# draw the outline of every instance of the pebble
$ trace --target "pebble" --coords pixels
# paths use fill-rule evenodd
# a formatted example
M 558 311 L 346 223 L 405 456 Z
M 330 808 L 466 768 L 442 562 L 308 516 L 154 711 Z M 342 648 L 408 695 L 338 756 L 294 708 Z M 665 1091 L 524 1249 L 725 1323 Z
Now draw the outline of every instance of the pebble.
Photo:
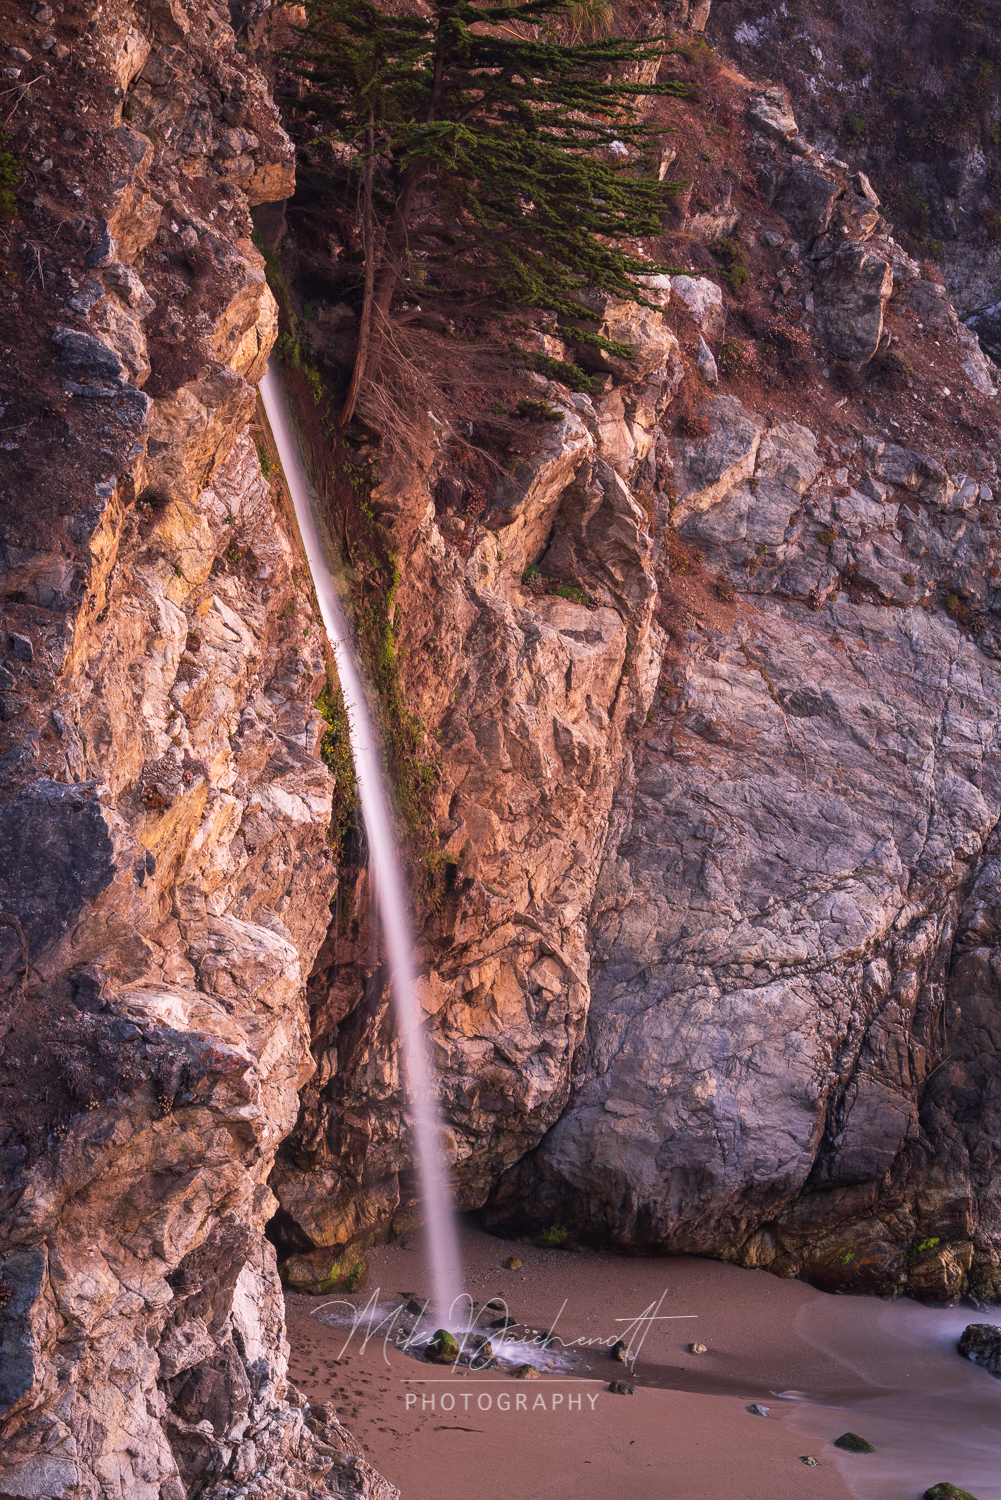
M 510 1270 L 519 1270 L 522 1266 L 522 1262 L 520 1258 L 516 1256 L 511 1256 L 503 1261 L 503 1268 Z
M 515 1378 L 522 1379 L 533 1380 L 542 1378 L 540 1372 L 533 1366 L 526 1363 L 516 1368 L 513 1373 Z
M 634 1395 L 634 1386 L 626 1381 L 617 1380 L 610 1383 L 607 1389 L 612 1393 L 626 1395 Z
M 703 1354 L 709 1352 L 706 1345 L 696 1342 L 690 1344 L 688 1347 L 691 1354 Z
M 812 1456 L 801 1456 L 800 1460 L 805 1466 L 816 1467 L 820 1466 L 818 1460 Z
M 758 1403 L 752 1403 L 746 1408 L 749 1413 L 767 1418 L 770 1408 Z
M 32 643 L 29 637 L 20 633 L 11 632 L 8 638 L 10 648 L 14 657 L 18 660 L 30 663 L 34 658 L 34 653 Z
M 16 62 L 26 64 L 31 61 L 31 55 L 25 48 L 14 46 L 8 48 L 8 55 Z

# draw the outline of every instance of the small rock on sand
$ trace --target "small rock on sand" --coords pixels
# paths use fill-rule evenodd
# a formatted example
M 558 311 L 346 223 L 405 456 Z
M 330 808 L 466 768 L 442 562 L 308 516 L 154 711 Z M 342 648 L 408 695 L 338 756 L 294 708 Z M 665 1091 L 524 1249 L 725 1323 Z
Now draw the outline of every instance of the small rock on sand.
M 625 1381 L 617 1380 L 610 1383 L 608 1388 L 613 1394 L 634 1395 L 634 1389 L 633 1385 Z
M 970 1493 L 957 1487 L 950 1482 L 940 1482 L 923 1493 L 922 1500 L 977 1500 Z
M 696 1342 L 690 1344 L 688 1347 L 690 1353 L 695 1354 L 703 1354 L 708 1352 L 707 1348 L 708 1347 L 701 1343 Z
M 515 1378 L 524 1379 L 541 1379 L 541 1374 L 535 1367 L 529 1364 L 523 1364 L 513 1371 Z
M 627 1363 L 633 1355 L 627 1343 L 623 1340 L 618 1340 L 612 1347 L 610 1351 L 610 1355 L 612 1359 L 622 1363 Z
M 751 1414 L 766 1417 L 771 1409 L 758 1403 L 752 1403 L 745 1409 Z
M 834 1441 L 834 1446 L 844 1451 L 859 1453 L 871 1453 L 877 1451 L 867 1440 L 852 1432 L 846 1432 Z
M 519 1270 L 522 1266 L 522 1262 L 520 1258 L 516 1256 L 510 1256 L 503 1261 L 503 1268 L 510 1270 Z

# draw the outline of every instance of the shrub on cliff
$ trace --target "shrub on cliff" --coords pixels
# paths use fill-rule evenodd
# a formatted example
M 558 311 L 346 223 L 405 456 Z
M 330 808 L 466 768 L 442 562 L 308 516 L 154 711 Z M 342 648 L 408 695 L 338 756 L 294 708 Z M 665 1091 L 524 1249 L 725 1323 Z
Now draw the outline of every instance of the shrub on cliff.
M 545 309 L 576 319 L 594 317 L 580 299 L 598 290 L 642 302 L 635 278 L 659 268 L 622 247 L 622 240 L 658 233 L 673 186 L 637 169 L 651 137 L 637 110 L 641 95 L 692 93 L 687 83 L 633 81 L 670 50 L 664 37 L 638 41 L 618 36 L 559 42 L 554 28 L 568 13 L 565 0 L 528 0 L 506 5 L 437 0 L 418 13 L 401 14 L 366 0 L 309 0 L 295 63 L 307 86 L 304 106 L 358 152 L 351 165 L 358 191 L 365 279 L 355 365 L 341 420 L 348 421 L 387 326 L 394 292 L 410 266 L 443 267 L 448 277 L 516 305 Z M 574 335 L 624 356 L 630 352 L 592 332 Z

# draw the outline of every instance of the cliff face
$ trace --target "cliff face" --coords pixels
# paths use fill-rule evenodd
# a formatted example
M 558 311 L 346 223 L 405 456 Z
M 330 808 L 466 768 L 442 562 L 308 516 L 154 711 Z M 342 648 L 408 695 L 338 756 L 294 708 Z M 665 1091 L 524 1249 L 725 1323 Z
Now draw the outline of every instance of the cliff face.
M 336 874 L 325 843 L 333 778 L 316 755 L 324 658 L 306 571 L 279 491 L 267 482 L 248 422 L 276 328 L 275 305 L 251 239 L 248 206 L 292 191 L 292 155 L 261 76 L 238 49 L 229 18 L 210 7 L 124 7 L 4 9 L 4 39 L 29 57 L 6 72 L 34 82 L 14 113 L 28 184 L 2 295 L 7 364 L 0 581 L 4 607 L 0 839 L 0 959 L 2 963 L 0 1266 L 0 1490 L 6 1496 L 122 1494 L 177 1498 L 194 1489 L 276 1496 L 318 1485 L 333 1493 L 390 1495 L 331 1413 L 310 1411 L 286 1382 L 287 1349 L 275 1256 L 262 1234 L 275 1202 L 266 1182 L 276 1147 L 295 1121 L 298 1089 L 313 1070 L 303 983 L 325 933 Z
M 1001 1289 L 995 1170 L 998 720 L 996 375 L 930 266 L 900 248 L 868 176 L 800 132 L 788 98 L 717 65 L 698 39 L 708 7 L 678 8 L 701 100 L 662 104 L 663 170 L 692 182 L 658 254 L 688 272 L 651 281 L 646 308 L 596 302 L 594 319 L 635 358 L 597 360 L 587 394 L 524 368 L 520 390 L 551 413 L 479 491 L 463 467 L 485 430 L 485 398 L 424 424 L 419 461 L 383 463 L 371 523 L 397 565 L 391 649 L 427 767 L 417 959 L 460 1204 L 530 1232 L 556 1228 L 634 1248 L 715 1253 L 836 1288 L 991 1301 Z M 0 749 L 2 1495 L 248 1493 L 391 1494 L 328 1410 L 310 1411 L 288 1384 L 272 1223 L 287 1280 L 314 1288 L 350 1275 L 366 1242 L 409 1226 L 418 1208 L 386 978 L 369 916 L 363 857 L 336 869 L 327 840 L 334 780 L 318 753 L 325 650 L 297 535 L 254 400 L 278 321 L 247 210 L 290 199 L 284 269 L 337 284 L 338 236 L 293 187 L 293 153 L 268 92 L 268 13 L 197 5 L 2 8 L 18 104 L 10 126 L 25 172 L 0 295 L 5 346 L 19 362 L 2 380 Z M 515 362 L 557 371 L 575 356 L 571 330 L 511 327 Z M 288 291 L 316 350 L 354 315 L 331 295 L 310 307 Z M 349 547 L 348 587 L 364 581 L 369 554 Z M 317 438 L 317 479 L 330 490 L 337 468 Z
M 427 483 L 376 492 L 401 562 L 397 632 L 407 690 L 440 746 L 439 837 L 453 869 L 439 908 L 426 916 L 420 956 L 461 1201 L 509 1229 L 553 1230 L 640 1248 L 714 1253 L 835 1288 L 990 1301 L 998 1290 L 990 1082 L 997 1069 L 989 987 L 979 988 L 991 955 L 990 876 L 998 808 L 995 595 L 998 555 L 994 368 L 957 315 L 935 267 L 903 249 L 867 176 L 802 136 L 787 95 L 704 61 L 699 107 L 675 106 L 675 174 L 693 179 L 664 258 L 686 256 L 692 271 L 649 288 L 655 309 L 602 311 L 635 351 L 587 397 L 533 377 L 564 418 L 482 514 L 441 498 L 440 474 L 459 434 L 445 431 L 424 466 Z M 274 1175 L 288 1274 L 304 1287 L 345 1271 L 368 1235 L 405 1227 L 412 1194 L 383 978 L 369 965 L 366 1005 L 344 1014 L 344 975 L 366 943 L 332 933 L 311 985 L 320 1069 Z M 539 566 L 538 588 L 574 584 L 592 607 L 533 592 L 526 564 Z M 566 360 L 573 346 L 542 328 L 521 345 Z

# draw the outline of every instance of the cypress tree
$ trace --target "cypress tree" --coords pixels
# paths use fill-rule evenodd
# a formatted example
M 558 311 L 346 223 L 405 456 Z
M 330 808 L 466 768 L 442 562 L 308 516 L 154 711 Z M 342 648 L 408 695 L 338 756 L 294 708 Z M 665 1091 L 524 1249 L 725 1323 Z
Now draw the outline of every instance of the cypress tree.
M 658 181 L 649 164 L 650 133 L 636 105 L 641 95 L 693 93 L 683 82 L 630 82 L 637 65 L 671 51 L 665 36 L 638 41 L 614 36 L 565 43 L 557 40 L 556 25 L 570 10 L 565 0 L 524 0 L 502 5 L 465 0 L 433 0 L 419 13 L 391 14 L 370 0 L 307 0 L 307 18 L 294 62 L 307 87 L 305 108 L 329 127 L 329 136 L 358 148 L 354 163 L 360 189 L 365 281 L 356 360 L 342 421 L 349 421 L 397 286 L 416 256 L 427 266 L 441 265 L 513 305 L 548 310 L 571 320 L 594 318 L 581 299 L 595 290 L 642 302 L 635 277 L 658 269 L 654 263 L 628 252 L 621 240 L 658 233 L 672 185 Z M 598 334 L 576 331 L 575 336 L 611 348 Z

